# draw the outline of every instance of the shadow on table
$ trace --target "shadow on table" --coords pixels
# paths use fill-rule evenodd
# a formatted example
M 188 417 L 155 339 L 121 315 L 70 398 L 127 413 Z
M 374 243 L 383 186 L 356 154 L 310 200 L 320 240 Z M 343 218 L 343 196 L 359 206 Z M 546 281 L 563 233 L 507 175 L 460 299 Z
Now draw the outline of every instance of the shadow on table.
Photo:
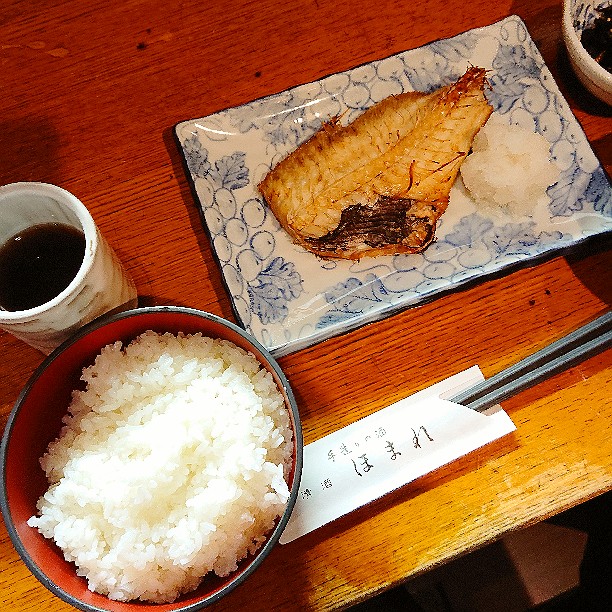
M 609 307 L 612 307 L 612 233 L 607 233 L 593 238 L 567 252 L 565 257 L 573 272 L 583 285 Z
M 499 541 L 393 589 L 350 608 L 350 612 L 600 612 L 612 610 L 612 527 L 609 518 L 612 507 L 612 491 L 564 512 L 536 526 L 519 533 L 526 551 L 531 551 L 519 563 L 526 566 L 519 570 L 508 553 L 513 547 L 507 548 L 509 542 Z M 555 594 L 536 604 L 532 604 L 534 581 L 538 575 L 539 557 L 559 551 L 559 547 L 568 548 L 576 559 L 572 561 L 579 570 L 579 583 L 567 583 L 569 577 L 541 574 L 538 590 L 545 593 L 556 585 Z M 567 566 L 568 558 L 557 562 L 558 571 L 563 574 L 572 573 Z M 542 546 L 542 536 L 555 539 L 554 532 L 561 532 L 556 543 Z M 531 590 L 524 583 L 523 573 L 530 577 Z M 586 533 L 586 544 L 579 548 L 572 540 L 583 542 Z M 524 543 L 526 539 L 532 541 L 527 548 Z M 564 585 L 573 584 L 569 589 L 560 588 Z M 569 552 L 564 550 L 562 557 Z

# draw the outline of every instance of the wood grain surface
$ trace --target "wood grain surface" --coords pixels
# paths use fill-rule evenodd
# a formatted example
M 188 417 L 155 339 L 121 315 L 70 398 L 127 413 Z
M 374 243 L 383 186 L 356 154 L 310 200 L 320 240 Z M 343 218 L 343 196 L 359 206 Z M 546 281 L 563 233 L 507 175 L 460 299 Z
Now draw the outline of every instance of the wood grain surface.
M 35 2 L 5 0 L 0 8 L 0 183 L 32 180 L 56 183 L 77 195 L 91 211 L 100 228 L 136 280 L 141 305 L 181 304 L 234 318 L 171 135 L 175 123 L 198 117 L 516 14 L 522 18 L 606 170 L 612 171 L 612 111 L 586 93 L 572 73 L 560 37 L 560 0 L 474 0 L 372 1 L 364 0 L 217 0 L 213 2 L 142 0 L 115 2 L 42 0 Z M 503 403 L 517 427 L 515 433 L 273 552 L 256 573 L 212 610 L 339 610 L 516 530 L 612 489 L 612 351 L 607 351 Z M 488 377 L 603 312 L 612 303 L 612 259 L 609 239 L 602 239 L 548 260 L 473 285 L 280 359 L 298 399 L 306 443 L 476 363 Z M 73 609 L 46 590 L 22 564 L 2 524 L 0 528 L 0 608 L 17 612 L 42 609 L 57 612 Z M 44 357 L 7 333 L 0 333 L 0 427 L 4 425 L 18 393 Z

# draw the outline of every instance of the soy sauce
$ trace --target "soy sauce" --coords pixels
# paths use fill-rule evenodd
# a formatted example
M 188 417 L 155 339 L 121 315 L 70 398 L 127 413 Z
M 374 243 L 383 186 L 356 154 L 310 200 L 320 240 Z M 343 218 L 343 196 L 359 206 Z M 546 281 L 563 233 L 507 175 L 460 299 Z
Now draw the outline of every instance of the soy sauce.
M 603 68 L 612 73 L 612 6 L 596 9 L 599 14 L 591 25 L 583 30 L 581 36 L 581 42 L 587 51 Z
M 74 227 L 58 223 L 46 223 L 30 227 L 13 236 L 0 247 L 0 307 L 7 311 L 18 311 L 30 309 L 48 302 L 64 290 L 75 277 L 83 261 L 85 252 L 85 238 L 83 232 Z

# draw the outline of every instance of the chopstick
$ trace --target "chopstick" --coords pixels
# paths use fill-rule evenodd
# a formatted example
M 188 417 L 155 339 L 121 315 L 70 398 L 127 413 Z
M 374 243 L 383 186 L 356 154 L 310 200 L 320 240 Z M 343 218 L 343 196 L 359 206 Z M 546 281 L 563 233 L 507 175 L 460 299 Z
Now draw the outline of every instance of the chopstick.
M 612 310 L 601 316 L 486 380 L 450 398 L 451 401 L 480 412 L 540 382 L 546 378 L 567 368 L 599 352 L 612 345 Z

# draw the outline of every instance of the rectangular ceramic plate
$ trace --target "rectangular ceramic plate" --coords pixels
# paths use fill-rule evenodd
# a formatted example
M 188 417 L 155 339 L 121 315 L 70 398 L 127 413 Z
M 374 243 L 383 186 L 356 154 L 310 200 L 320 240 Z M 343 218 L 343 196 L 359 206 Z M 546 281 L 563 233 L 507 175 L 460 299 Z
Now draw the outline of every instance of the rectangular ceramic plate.
M 176 125 L 175 133 L 210 240 L 239 322 L 277 357 L 390 315 L 394 312 L 432 298 L 438 294 L 520 263 L 531 261 L 612 229 L 612 189 L 609 181 L 520 18 L 512 16 L 501 22 L 377 61 L 234 108 Z M 449 205 L 438 226 L 436 241 L 421 254 L 364 258 L 359 261 L 323 260 L 293 244 L 259 194 L 257 185 L 272 167 L 335 115 L 348 123 L 366 108 L 388 96 L 410 90 L 429 91 L 456 80 L 471 65 L 487 69 L 491 90 L 486 93 L 498 116 L 543 135 L 550 143 L 551 158 L 560 171 L 559 181 L 548 189 L 548 201 L 527 218 L 475 207 L 457 180 Z

